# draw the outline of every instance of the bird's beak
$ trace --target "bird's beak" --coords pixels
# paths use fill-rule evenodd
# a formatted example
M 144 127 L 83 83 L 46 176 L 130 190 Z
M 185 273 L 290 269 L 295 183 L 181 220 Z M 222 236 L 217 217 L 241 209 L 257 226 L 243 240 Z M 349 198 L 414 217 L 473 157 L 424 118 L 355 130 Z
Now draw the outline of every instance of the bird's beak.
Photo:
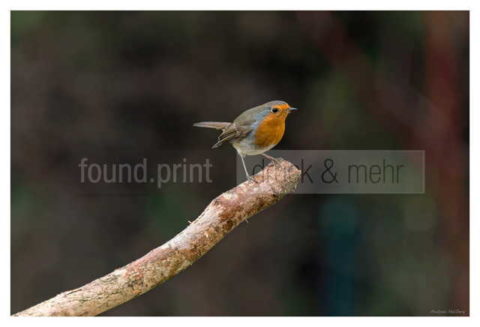
M 290 111 L 288 112 L 296 111 L 299 109 L 291 107 L 287 109 Z

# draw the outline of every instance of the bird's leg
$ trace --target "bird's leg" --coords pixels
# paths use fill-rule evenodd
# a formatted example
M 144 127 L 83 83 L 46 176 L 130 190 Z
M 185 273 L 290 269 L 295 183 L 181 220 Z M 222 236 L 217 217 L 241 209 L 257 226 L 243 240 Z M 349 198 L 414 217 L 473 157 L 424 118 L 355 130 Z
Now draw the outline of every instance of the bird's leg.
M 280 158 L 276 158 L 271 156 L 264 153 L 261 154 L 261 155 L 268 159 L 269 159 L 269 160 L 274 162 L 274 164 L 279 164 L 281 160 Z
M 249 174 L 247 169 L 246 166 L 244 159 L 244 155 L 241 155 L 239 152 L 239 155 L 241 159 L 245 173 L 248 180 L 252 179 L 252 178 Z

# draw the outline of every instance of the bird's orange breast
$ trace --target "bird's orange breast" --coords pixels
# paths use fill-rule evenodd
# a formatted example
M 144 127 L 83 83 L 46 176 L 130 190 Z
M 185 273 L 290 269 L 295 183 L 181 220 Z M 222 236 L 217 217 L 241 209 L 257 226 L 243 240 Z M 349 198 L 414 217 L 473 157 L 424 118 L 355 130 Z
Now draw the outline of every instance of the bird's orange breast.
M 255 133 L 255 145 L 260 148 L 270 147 L 270 146 L 278 144 L 282 138 L 284 134 L 285 128 L 285 120 L 286 116 L 282 115 L 281 116 L 275 115 L 267 115 L 258 126 Z

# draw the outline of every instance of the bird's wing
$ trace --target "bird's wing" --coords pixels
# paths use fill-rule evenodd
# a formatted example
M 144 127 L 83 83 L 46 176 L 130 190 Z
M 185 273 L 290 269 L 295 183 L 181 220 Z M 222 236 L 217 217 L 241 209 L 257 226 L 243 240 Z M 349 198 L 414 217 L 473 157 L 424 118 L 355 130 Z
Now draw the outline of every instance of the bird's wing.
M 216 148 L 224 144 L 225 142 L 230 141 L 240 140 L 247 136 L 252 130 L 252 126 L 251 122 L 246 122 L 239 124 L 234 122 L 225 129 L 220 135 L 217 142 L 211 148 Z

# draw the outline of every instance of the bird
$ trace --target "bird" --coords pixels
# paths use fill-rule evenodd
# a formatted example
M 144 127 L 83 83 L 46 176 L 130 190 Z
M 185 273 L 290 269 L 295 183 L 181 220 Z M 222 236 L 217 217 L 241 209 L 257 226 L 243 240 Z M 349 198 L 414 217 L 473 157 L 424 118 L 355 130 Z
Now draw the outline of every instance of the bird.
M 228 141 L 234 147 L 241 159 L 247 179 L 251 179 L 245 164 L 245 156 L 261 155 L 277 164 L 277 158 L 270 156 L 265 153 L 277 145 L 281 140 L 285 131 L 285 122 L 288 115 L 292 112 L 299 109 L 290 106 L 286 101 L 274 100 L 246 110 L 242 113 L 232 122 L 223 122 L 207 121 L 194 123 L 193 126 L 198 127 L 215 129 L 222 131 L 212 149 L 218 148 Z

